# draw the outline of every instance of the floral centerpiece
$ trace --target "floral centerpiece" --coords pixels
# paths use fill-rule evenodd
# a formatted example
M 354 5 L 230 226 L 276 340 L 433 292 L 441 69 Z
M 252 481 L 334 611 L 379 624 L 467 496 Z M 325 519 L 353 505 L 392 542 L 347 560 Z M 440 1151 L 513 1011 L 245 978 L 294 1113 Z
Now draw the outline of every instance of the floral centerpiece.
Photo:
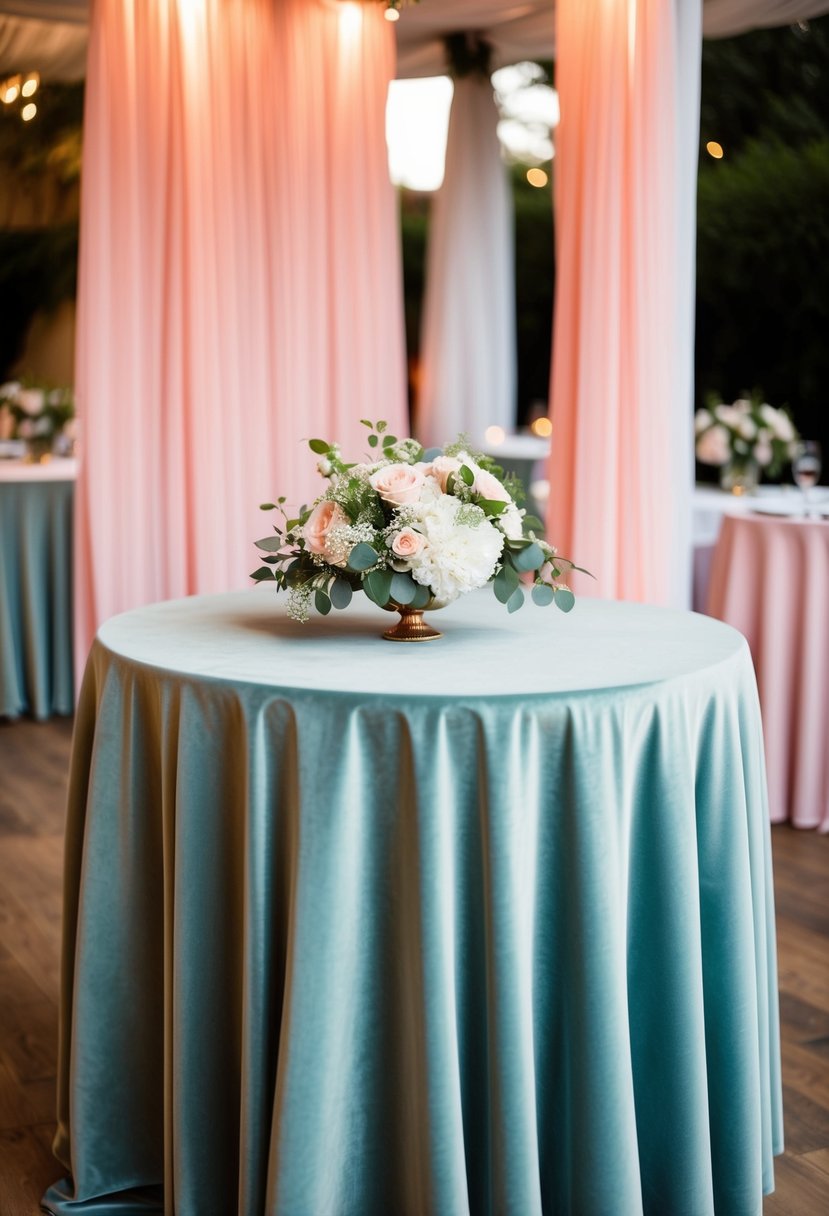
M 25 440 L 31 456 L 38 458 L 51 452 L 57 438 L 64 435 L 70 443 L 74 438 L 72 431 L 75 409 L 72 391 L 68 388 L 51 388 L 13 381 L 0 385 L 0 414 L 5 420 L 5 429 L 10 433 L 4 437 Z
M 541 523 L 519 506 L 519 490 L 488 457 L 472 453 L 463 439 L 442 449 L 424 450 L 416 440 L 389 435 L 385 422 L 363 421 L 376 459 L 345 463 L 337 445 L 312 438 L 308 446 L 319 458 L 318 471 L 329 483 L 324 493 L 294 518 L 287 518 L 284 498 L 262 505 L 262 510 L 281 512 L 273 534 L 256 542 L 266 562 L 251 575 L 258 582 L 275 581 L 278 590 L 288 589 L 288 615 L 298 621 L 308 620 L 312 607 L 322 614 L 347 607 L 355 591 L 361 591 L 378 606 L 399 611 L 400 623 L 382 636 L 396 641 L 427 640 L 441 635 L 421 619 L 424 610 L 442 607 L 491 581 L 496 597 L 514 613 L 526 600 L 521 576 L 532 577 L 531 597 L 539 605 L 554 604 L 566 613 L 574 606 L 574 595 L 562 580 L 574 566 L 541 537 Z
M 748 398 L 740 399 L 729 405 L 713 399 L 695 414 L 696 455 L 700 462 L 721 468 L 720 481 L 724 489 L 741 493 L 755 489 L 761 472 L 770 480 L 776 480 L 792 455 L 798 434 L 787 411 L 762 401 L 759 392 Z

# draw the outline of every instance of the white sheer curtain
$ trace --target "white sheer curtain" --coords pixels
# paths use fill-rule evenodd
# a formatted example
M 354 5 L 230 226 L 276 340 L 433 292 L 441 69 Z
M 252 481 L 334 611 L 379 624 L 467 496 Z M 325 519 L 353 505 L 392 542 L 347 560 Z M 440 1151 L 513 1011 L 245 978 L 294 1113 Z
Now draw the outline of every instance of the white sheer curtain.
M 514 425 L 515 395 L 515 304 L 512 205 L 497 133 L 498 114 L 489 78 L 471 75 L 456 79 L 449 126 L 444 183 L 433 201 L 430 227 L 421 350 L 422 366 L 416 425 L 418 437 L 426 446 L 443 444 L 463 432 L 479 444 L 487 427 L 496 424 L 508 429 Z
M 152 0 L 98 0 L 94 8 L 87 80 L 77 353 L 77 392 L 85 448 L 77 500 L 76 635 L 81 659 L 96 627 L 107 616 L 147 601 L 244 585 L 258 559 L 251 543 L 269 528 L 257 505 L 282 493 L 297 504 L 322 488 L 303 438 L 334 438 L 359 457 L 365 449 L 360 417 L 386 418 L 397 434 L 406 434 L 402 304 L 396 208 L 387 170 L 384 117 L 387 87 L 394 70 L 394 36 L 378 5 L 340 5 L 321 0 Z
M 557 132 L 556 181 L 558 262 L 552 383 L 553 433 L 548 531 L 560 548 L 592 571 L 597 582 L 581 581 L 580 588 L 604 596 L 687 605 L 690 590 L 691 386 L 695 166 L 697 154 L 701 0 L 557 0 L 558 78 L 562 120 Z

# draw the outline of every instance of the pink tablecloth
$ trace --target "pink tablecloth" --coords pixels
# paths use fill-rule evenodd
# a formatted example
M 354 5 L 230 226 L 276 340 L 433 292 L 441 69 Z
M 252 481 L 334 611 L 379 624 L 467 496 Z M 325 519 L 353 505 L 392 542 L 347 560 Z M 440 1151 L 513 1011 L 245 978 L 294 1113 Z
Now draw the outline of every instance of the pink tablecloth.
M 707 612 L 733 625 L 747 637 L 754 660 L 763 715 L 771 818 L 774 823 L 789 819 L 798 827 L 816 827 L 829 832 L 829 521 L 754 516 L 742 517 L 725 516 L 713 560 Z

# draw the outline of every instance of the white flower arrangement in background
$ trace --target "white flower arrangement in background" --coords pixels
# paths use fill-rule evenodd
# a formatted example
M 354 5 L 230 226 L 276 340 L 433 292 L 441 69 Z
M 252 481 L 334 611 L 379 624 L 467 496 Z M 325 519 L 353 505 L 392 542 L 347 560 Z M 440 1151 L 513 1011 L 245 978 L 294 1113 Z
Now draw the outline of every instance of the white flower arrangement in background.
M 0 412 L 4 438 L 25 440 L 29 442 L 41 442 L 48 447 L 62 433 L 73 439 L 75 408 L 72 390 L 67 387 L 54 388 L 18 381 L 11 381 L 0 385 Z
M 464 439 L 442 449 L 424 450 L 416 440 L 389 435 L 385 422 L 362 421 L 368 429 L 367 444 L 379 457 L 352 463 L 343 462 L 338 445 L 313 438 L 308 445 L 319 458 L 317 469 L 328 482 L 327 490 L 293 519 L 286 516 L 283 498 L 262 505 L 262 510 L 280 510 L 282 517 L 273 534 L 256 542 L 266 563 L 250 576 L 258 582 L 271 581 L 289 593 L 288 614 L 300 622 L 308 619 L 312 605 L 322 614 L 347 607 L 354 592 L 361 590 L 380 607 L 421 609 L 442 606 L 492 581 L 496 597 L 513 613 L 525 603 L 522 575 L 532 575 L 532 598 L 539 606 L 552 603 L 565 612 L 574 605 L 573 593 L 563 582 L 566 572 L 577 568 L 543 538 L 541 521 L 527 515 L 516 500 L 521 488 L 508 480 L 490 458 L 470 451 Z
M 785 464 L 790 460 L 799 437 L 788 412 L 761 401 L 760 394 L 755 392 L 751 397 L 739 399 L 730 405 L 712 399 L 705 408 L 698 410 L 695 417 L 696 456 L 701 463 L 717 467 L 754 461 L 770 481 L 778 478 Z

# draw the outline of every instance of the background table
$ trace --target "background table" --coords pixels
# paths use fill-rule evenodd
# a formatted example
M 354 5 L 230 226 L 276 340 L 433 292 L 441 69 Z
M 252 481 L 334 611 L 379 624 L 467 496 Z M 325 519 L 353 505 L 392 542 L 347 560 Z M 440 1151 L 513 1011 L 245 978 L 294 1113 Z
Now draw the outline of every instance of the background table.
M 818 827 L 829 832 L 829 521 L 749 515 L 725 518 L 712 567 L 708 611 L 735 626 L 746 636 L 754 659 L 764 720 L 770 811 L 773 823 L 790 818 L 797 827 Z
M 663 610 L 583 600 L 569 616 L 532 607 L 509 617 L 488 590 L 431 615 L 446 636 L 425 646 L 395 646 L 378 638 L 389 617 L 367 603 L 302 626 L 286 620 L 271 589 L 160 604 L 113 619 L 100 630 L 87 667 L 77 718 L 68 809 L 57 1153 L 74 1177 L 46 1194 L 52 1212 L 125 1214 L 162 1201 L 182 1216 L 421 1216 L 479 1213 L 686 1216 L 758 1216 L 781 1135 L 774 929 L 762 744 L 754 675 L 744 639 L 719 621 Z M 95 1207 L 91 1197 L 137 1187 L 151 1189 Z
M 715 486 L 698 484 L 694 489 L 693 500 L 693 609 L 705 613 L 708 601 L 712 561 L 723 520 L 727 516 L 745 516 L 757 511 L 797 515 L 803 511 L 804 499 L 797 487 L 791 484 L 759 486 L 753 493 L 738 495 L 724 491 Z M 814 509 L 829 517 L 829 489 L 820 485 L 813 491 Z
M 72 714 L 74 706 L 72 656 L 72 613 L 73 497 L 77 467 L 74 459 L 54 459 L 44 464 L 27 464 L 21 461 L 0 461 L 0 715 L 13 716 L 28 712 L 40 719 L 55 713 Z

